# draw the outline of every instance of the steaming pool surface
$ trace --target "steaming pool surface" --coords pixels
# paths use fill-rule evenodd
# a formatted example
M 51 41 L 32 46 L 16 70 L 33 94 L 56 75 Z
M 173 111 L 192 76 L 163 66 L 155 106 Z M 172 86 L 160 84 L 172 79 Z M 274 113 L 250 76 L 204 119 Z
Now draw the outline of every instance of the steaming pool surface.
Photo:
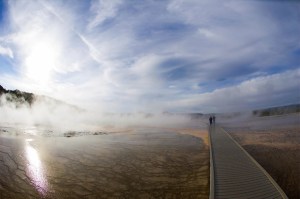
M 57 136 L 47 137 L 33 135 L 39 133 L 37 129 L 33 130 L 31 134 L 23 136 L 7 135 L 11 130 L 4 126 L 0 135 L 0 198 L 129 198 L 207 198 L 208 194 L 209 162 L 207 147 L 201 138 L 164 129 L 139 128 L 131 132 L 82 136 L 67 138 Z

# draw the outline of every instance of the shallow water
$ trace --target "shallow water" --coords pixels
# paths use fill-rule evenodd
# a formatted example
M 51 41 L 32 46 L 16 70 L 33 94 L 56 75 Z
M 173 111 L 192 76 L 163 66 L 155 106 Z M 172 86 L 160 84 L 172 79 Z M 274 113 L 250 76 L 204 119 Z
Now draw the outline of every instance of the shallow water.
M 201 139 L 190 135 L 186 135 L 160 129 L 149 129 L 138 129 L 130 133 L 119 133 L 103 135 L 74 137 L 70 138 L 60 137 L 16 136 L 8 136 L 0 135 L 0 198 L 166 198 L 207 198 L 208 194 L 209 162 L 208 151 Z

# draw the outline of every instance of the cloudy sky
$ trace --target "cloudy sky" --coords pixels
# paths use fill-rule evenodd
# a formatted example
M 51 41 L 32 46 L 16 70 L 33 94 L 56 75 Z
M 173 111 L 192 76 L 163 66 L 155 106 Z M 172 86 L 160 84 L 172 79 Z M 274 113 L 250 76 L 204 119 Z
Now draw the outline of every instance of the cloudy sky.
M 300 5 L 297 1 L 237 0 L 86 0 L 0 0 L 0 84 L 7 89 L 18 89 L 52 97 L 89 109 L 115 112 L 158 111 L 187 112 L 218 112 L 244 110 L 256 108 L 299 103 L 300 97 Z

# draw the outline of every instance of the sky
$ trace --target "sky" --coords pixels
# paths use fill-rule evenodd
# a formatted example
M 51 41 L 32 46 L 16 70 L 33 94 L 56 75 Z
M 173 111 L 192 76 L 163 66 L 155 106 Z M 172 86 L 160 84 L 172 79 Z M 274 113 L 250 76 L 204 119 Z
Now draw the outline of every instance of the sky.
M 8 89 L 16 89 L 52 97 L 87 109 L 108 112 L 158 112 L 162 111 L 177 112 L 229 112 L 300 103 L 300 3 L 295 1 L 243 0 L 96 0 L 0 0 L 0 85 Z

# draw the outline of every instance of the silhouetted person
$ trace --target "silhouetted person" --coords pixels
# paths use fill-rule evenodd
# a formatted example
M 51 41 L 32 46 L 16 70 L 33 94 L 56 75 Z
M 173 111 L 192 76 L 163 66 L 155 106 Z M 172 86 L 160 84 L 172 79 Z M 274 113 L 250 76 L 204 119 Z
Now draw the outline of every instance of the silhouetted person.
M 212 123 L 213 119 L 210 115 L 209 120 L 210 126 Z
M 214 115 L 212 118 L 212 122 L 215 123 L 216 117 Z

